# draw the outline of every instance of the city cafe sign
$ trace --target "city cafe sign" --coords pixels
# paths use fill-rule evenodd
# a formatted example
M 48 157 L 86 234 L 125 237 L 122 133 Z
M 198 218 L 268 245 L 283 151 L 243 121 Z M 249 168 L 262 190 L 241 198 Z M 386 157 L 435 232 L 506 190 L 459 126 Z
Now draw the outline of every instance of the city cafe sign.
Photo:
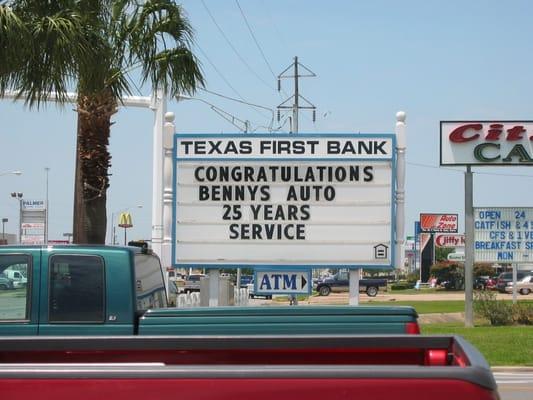
M 533 165 L 533 121 L 440 121 L 440 165 Z

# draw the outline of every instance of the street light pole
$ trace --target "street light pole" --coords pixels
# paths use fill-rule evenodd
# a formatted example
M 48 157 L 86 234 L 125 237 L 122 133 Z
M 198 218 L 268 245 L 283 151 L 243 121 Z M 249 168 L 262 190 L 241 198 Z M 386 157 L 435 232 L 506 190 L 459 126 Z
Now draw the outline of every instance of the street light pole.
M 45 196 L 46 200 L 45 219 L 45 224 L 44 241 L 46 245 L 48 242 L 48 237 L 49 225 L 48 227 L 49 221 L 49 211 L 48 180 L 49 172 L 50 168 L 45 166 L 44 171 L 45 169 L 46 179 L 46 189 Z
M 4 244 L 5 242 L 5 223 L 9 222 L 8 221 L 8 218 L 2 218 L 2 240 Z
M 22 244 L 22 211 L 23 193 L 21 192 L 13 192 L 12 191 L 11 196 L 19 201 L 19 243 Z

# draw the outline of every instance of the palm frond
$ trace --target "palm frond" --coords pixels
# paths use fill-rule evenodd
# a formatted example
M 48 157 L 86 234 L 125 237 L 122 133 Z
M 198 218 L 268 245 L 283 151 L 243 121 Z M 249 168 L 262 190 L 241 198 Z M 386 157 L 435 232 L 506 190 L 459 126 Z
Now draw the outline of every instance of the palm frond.
M 11 61 L 5 64 L 0 71 L 0 90 L 13 89 L 23 93 L 27 104 L 38 107 L 49 98 L 51 93 L 55 92 L 60 103 L 66 101 L 66 93 L 74 84 L 77 73 L 77 65 L 79 57 L 85 58 L 92 51 L 85 37 L 80 15 L 68 9 L 62 9 L 52 14 L 49 9 L 43 14 L 38 15 L 25 12 L 21 12 L 18 17 L 17 24 L 2 25 L 2 59 L 5 53 Z
M 149 80 L 153 87 L 163 88 L 171 94 L 176 94 L 180 92 L 193 93 L 198 85 L 204 85 L 203 78 L 198 61 L 190 50 L 193 32 L 191 27 L 180 6 L 169 0 L 149 0 L 131 16 L 128 27 L 129 57 L 130 65 L 141 63 L 142 85 Z

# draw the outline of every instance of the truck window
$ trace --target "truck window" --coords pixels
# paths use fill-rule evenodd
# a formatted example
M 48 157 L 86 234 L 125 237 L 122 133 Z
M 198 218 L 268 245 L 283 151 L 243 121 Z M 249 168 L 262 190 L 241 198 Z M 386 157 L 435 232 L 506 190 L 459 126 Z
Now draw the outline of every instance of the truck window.
M 21 254 L 5 254 L 0 256 L 0 323 L 3 322 L 17 320 L 28 320 L 30 309 L 30 288 L 26 277 L 31 276 L 31 260 L 30 256 Z
M 151 308 L 163 308 L 167 306 L 166 296 L 161 266 L 158 258 L 152 255 L 146 254 L 135 254 L 135 261 L 136 287 L 137 311 L 144 311 Z
M 61 323 L 68 322 L 104 322 L 105 310 L 105 293 L 104 264 L 102 258 L 97 256 L 73 255 L 55 255 L 50 258 L 49 273 L 49 321 Z

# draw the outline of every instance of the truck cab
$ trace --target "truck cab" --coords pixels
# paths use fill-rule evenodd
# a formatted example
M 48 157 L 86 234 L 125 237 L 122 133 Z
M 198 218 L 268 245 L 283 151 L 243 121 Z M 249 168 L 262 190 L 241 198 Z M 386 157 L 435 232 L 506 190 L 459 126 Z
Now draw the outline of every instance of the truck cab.
M 27 285 L 0 290 L 0 335 L 78 336 L 181 335 L 203 335 L 214 336 L 232 334 L 337 334 L 352 333 L 382 334 L 419 333 L 416 311 L 410 307 L 385 307 L 317 306 L 295 307 L 280 306 L 258 307 L 219 307 L 169 308 L 165 292 L 164 277 L 159 259 L 146 248 L 87 245 L 62 245 L 58 246 L 0 246 L 0 274 L 7 270 L 18 270 L 27 277 Z
M 17 285 L 13 279 L 14 289 L 0 292 L 0 335 L 63 335 L 78 334 L 82 327 L 84 335 L 103 334 L 122 335 L 135 334 L 137 318 L 150 308 L 167 307 L 162 272 L 158 258 L 137 248 L 94 246 L 11 246 L 0 248 L 0 272 L 7 276 L 16 272 L 26 277 L 26 283 Z

